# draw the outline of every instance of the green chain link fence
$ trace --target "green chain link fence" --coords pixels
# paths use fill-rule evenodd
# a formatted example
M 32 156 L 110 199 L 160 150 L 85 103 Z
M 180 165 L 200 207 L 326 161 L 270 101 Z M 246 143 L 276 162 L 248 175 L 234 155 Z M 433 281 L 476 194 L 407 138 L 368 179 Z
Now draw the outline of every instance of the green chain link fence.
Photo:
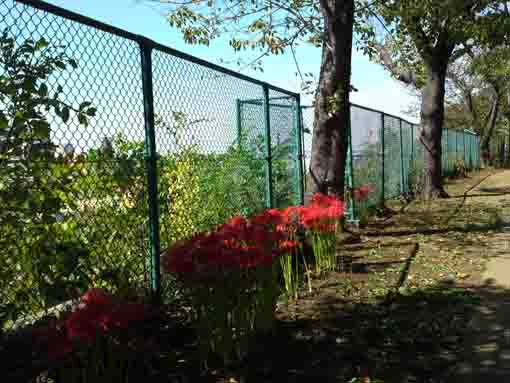
M 357 189 L 363 186 L 369 186 L 372 191 L 368 196 L 367 200 L 362 202 L 350 201 L 350 206 L 348 219 L 352 221 L 359 221 L 362 211 L 361 207 L 372 207 L 379 206 L 386 200 L 408 195 L 414 193 L 420 175 L 423 169 L 424 148 L 419 139 L 419 126 L 398 117 L 379 111 L 352 104 L 351 109 L 351 132 L 349 142 L 349 151 L 346 175 L 347 184 L 350 189 Z M 481 165 L 479 136 L 467 130 L 461 131 L 444 129 L 442 139 L 442 159 L 443 173 L 446 177 L 457 171 L 459 166 L 463 166 L 468 170 L 479 169 Z M 311 132 L 313 127 L 313 107 L 306 106 L 303 110 L 303 132 Z M 304 168 L 308 170 L 311 144 L 311 135 L 304 133 L 305 148 L 309 149 L 304 151 Z M 494 145 L 498 145 L 499 141 L 495 140 Z
M 303 202 L 301 112 L 299 95 L 203 61 L 137 36 L 42 2 L 33 0 L 0 0 L 1 59 L 0 164 L 0 324 L 4 329 L 27 323 L 75 298 L 91 287 L 102 287 L 159 301 L 172 292 L 170 279 L 160 280 L 160 252 L 174 242 L 221 223 L 235 215 L 249 215 L 268 207 L 282 207 Z
M 503 167 L 509 165 L 509 158 L 510 154 L 509 149 L 510 145 L 509 144 L 510 136 L 505 136 L 501 134 L 497 134 L 491 141 L 489 145 L 489 152 L 487 155 L 487 159 L 490 164 L 496 167 Z

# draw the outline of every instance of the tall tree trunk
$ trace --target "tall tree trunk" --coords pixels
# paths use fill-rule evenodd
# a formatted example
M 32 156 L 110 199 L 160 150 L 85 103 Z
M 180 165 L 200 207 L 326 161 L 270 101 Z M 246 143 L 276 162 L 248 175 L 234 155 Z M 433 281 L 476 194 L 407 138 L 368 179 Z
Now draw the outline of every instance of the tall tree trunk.
M 322 58 L 318 88 L 316 95 L 310 171 L 313 192 L 332 192 L 342 199 L 344 199 L 345 171 L 350 115 L 349 93 L 350 89 L 352 43 L 354 12 L 354 0 L 320 0 L 320 6 L 324 19 L 324 32 L 322 50 Z
M 482 166 L 485 167 L 491 163 L 491 159 L 486 157 L 493 155 L 490 152 L 490 144 L 492 139 L 499 114 L 501 95 L 498 88 L 495 88 L 495 92 L 492 97 L 490 110 L 487 119 L 486 125 L 482 135 L 480 147 L 481 153 L 482 162 Z
M 433 56 L 427 66 L 427 82 L 422 92 L 421 115 L 421 125 L 420 140 L 424 148 L 424 167 L 422 181 L 422 198 L 426 199 L 443 198 L 448 196 L 443 187 L 442 182 L 442 177 L 441 158 L 442 152 L 441 141 L 443 128 L 444 116 L 445 84 L 449 55 L 445 52 L 441 52 L 444 54 L 438 54 Z

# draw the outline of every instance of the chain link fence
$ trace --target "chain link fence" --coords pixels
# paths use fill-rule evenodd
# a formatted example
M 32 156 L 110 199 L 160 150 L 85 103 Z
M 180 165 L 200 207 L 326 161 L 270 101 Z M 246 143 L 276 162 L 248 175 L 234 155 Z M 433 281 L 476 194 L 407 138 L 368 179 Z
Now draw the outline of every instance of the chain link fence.
M 36 0 L 0 0 L 0 58 L 2 62 L 0 126 L 0 274 L 0 328 L 9 329 L 33 321 L 77 297 L 90 287 L 103 287 L 129 295 L 151 297 L 158 300 L 168 292 L 171 281 L 160 280 L 159 258 L 161 251 L 174 242 L 222 223 L 233 215 L 249 215 L 268 207 L 282 207 L 303 202 L 300 108 L 298 95 L 162 46 L 146 39 Z
M 361 202 L 351 201 L 348 218 L 353 221 L 358 221 L 362 212 L 359 205 L 366 207 L 379 206 L 386 200 L 414 194 L 419 176 L 422 172 L 424 164 L 424 148 L 419 139 L 419 126 L 400 118 L 378 111 L 352 104 L 351 109 L 351 132 L 349 142 L 349 159 L 346 171 L 346 178 L 349 189 L 357 189 L 363 186 L 368 186 L 371 191 L 366 201 Z M 442 159 L 443 175 L 448 176 L 458 171 L 459 167 L 463 167 L 467 170 L 479 169 L 481 165 L 479 136 L 467 130 L 463 131 L 444 129 L 442 139 Z M 313 130 L 313 108 L 308 106 L 303 108 L 303 126 L 305 150 L 304 168 L 308 170 L 311 154 L 311 135 L 306 133 Z M 496 139 L 493 145 L 500 147 Z M 502 153 L 502 149 L 493 153 Z
M 501 134 L 496 134 L 490 142 L 489 147 L 489 152 L 484 154 L 487 158 L 484 159 L 491 165 L 497 167 L 504 167 L 510 165 L 510 144 L 509 146 L 510 139 L 510 135 L 506 136 Z

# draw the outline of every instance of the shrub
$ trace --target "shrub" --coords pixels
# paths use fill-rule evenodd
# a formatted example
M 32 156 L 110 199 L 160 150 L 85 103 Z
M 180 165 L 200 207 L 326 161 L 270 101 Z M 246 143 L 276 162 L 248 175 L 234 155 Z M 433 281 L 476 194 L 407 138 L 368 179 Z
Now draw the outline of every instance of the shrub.
M 77 105 L 71 105 L 62 100 L 63 89 L 61 85 L 52 83 L 48 79 L 60 71 L 77 69 L 78 63 L 65 54 L 64 47 L 51 44 L 43 38 L 35 41 L 29 39 L 18 43 L 7 28 L 0 36 L 0 62 L 3 68 L 0 86 L 0 97 L 2 104 L 0 115 L 0 223 L 2 229 L 0 233 L 0 268 L 2 299 L 0 306 L 0 327 L 11 325 L 21 317 L 33 313 L 43 307 L 66 298 L 83 288 L 87 282 L 79 267 L 88 256 L 83 240 L 72 235 L 76 223 L 61 216 L 60 212 L 73 206 L 72 191 L 78 172 L 70 166 L 65 155 L 58 153 L 56 145 L 51 141 L 52 129 L 49 122 L 50 113 L 59 123 L 66 124 L 73 115 L 82 126 L 86 126 L 89 119 L 97 113 L 91 102 L 85 101 Z

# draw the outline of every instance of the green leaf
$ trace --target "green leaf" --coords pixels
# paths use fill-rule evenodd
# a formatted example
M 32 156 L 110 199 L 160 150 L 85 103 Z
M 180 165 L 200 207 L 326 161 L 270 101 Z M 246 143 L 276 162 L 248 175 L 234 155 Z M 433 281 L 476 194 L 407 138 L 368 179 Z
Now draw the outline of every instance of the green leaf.
M 78 120 L 81 125 L 87 126 L 88 124 L 87 116 L 83 114 L 78 114 Z
M 96 108 L 90 108 L 86 111 L 86 115 L 90 117 L 92 117 L 96 116 L 97 110 Z
M 48 93 L 48 88 L 46 84 L 44 83 L 40 85 L 38 93 L 39 93 L 40 97 L 44 98 L 47 97 Z
M 55 66 L 60 69 L 65 70 L 67 67 L 65 63 L 61 61 L 55 61 Z
M 34 131 L 33 132 L 36 137 L 41 139 L 45 139 L 49 138 L 50 132 L 50 127 L 49 123 L 43 120 L 33 120 L 35 121 L 31 121 L 31 125 Z
M 76 60 L 74 59 L 70 59 L 69 62 L 70 65 L 73 69 L 77 69 L 78 68 L 78 64 Z
M 61 117 L 63 122 L 66 123 L 69 121 L 70 115 L 70 111 L 68 107 L 66 106 L 64 106 L 63 110 L 62 108 Z
M 9 125 L 8 121 L 3 112 L 4 111 L 0 111 L 0 131 L 9 129 L 8 128 L 8 124 Z
M 82 102 L 79 106 L 79 110 L 81 111 L 91 106 L 92 104 L 91 102 L 85 101 L 86 102 Z
M 43 37 L 36 42 L 35 47 L 36 50 L 40 50 L 45 48 L 49 46 L 49 42 L 45 39 Z

